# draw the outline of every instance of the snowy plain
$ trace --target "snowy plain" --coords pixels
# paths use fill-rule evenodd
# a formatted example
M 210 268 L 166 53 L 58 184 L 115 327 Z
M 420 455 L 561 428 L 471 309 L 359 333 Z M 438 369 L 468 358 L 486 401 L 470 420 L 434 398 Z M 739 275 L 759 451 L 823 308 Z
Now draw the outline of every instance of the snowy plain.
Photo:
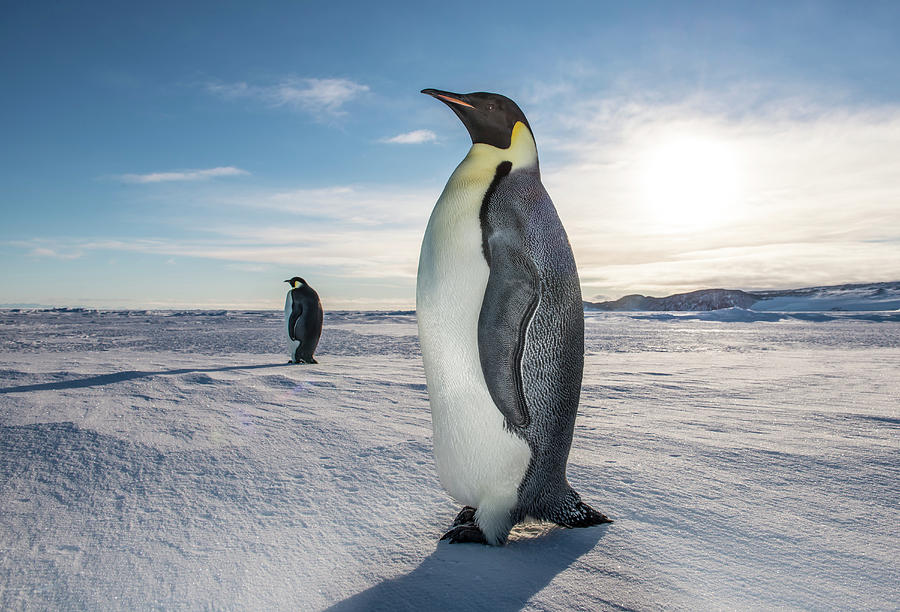
M 586 366 L 581 404 L 569 466 L 569 480 L 587 501 L 616 520 L 609 526 L 569 531 L 541 524 L 519 526 L 505 548 L 437 543 L 459 509 L 438 483 L 431 454 L 429 409 L 413 313 L 327 312 L 317 365 L 286 365 L 279 312 L 207 311 L 0 311 L 0 609 L 542 610 L 711 609 L 900 610 L 900 317 L 898 313 L 778 313 L 733 310 L 704 313 L 587 313 Z

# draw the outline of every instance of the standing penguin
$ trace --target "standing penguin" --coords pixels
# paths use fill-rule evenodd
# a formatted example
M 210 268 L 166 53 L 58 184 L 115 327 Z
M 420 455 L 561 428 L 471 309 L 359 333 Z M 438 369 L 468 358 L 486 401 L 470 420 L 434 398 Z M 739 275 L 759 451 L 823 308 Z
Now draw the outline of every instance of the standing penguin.
M 296 276 L 283 282 L 289 283 L 292 288 L 288 291 L 285 304 L 285 320 L 290 363 L 317 363 L 313 356 L 320 338 L 323 322 L 323 309 L 317 292 L 308 285 L 304 279 Z
M 565 230 L 540 179 L 536 146 L 526 117 L 511 99 L 492 93 L 459 94 L 426 88 L 422 92 L 445 102 L 464 123 L 474 144 L 451 176 L 430 217 L 421 248 L 417 280 L 417 314 L 419 334 L 432 413 L 436 467 L 443 486 L 464 507 L 443 539 L 499 545 L 505 543 L 511 528 L 526 517 L 553 522 L 565 527 L 586 527 L 611 521 L 583 502 L 566 480 L 566 464 L 572 439 L 582 379 L 584 335 L 583 308 L 577 270 Z

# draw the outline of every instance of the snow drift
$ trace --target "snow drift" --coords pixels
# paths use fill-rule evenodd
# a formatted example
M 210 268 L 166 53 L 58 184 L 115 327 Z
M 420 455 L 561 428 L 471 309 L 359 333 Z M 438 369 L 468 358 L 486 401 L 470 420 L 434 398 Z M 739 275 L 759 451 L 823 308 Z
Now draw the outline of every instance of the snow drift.
M 327 317 L 316 366 L 289 366 L 281 351 L 282 317 L 278 312 L 101 312 L 81 310 L 0 313 L 0 609 L 51 609 L 494 610 L 607 609 L 896 609 L 899 605 L 900 464 L 898 458 L 900 323 L 831 316 L 826 320 L 654 319 L 645 314 L 591 313 L 586 318 L 586 370 L 568 477 L 586 500 L 617 520 L 608 527 L 569 531 L 541 524 L 519 526 L 505 548 L 437 543 L 459 508 L 439 487 L 432 462 L 427 398 L 412 313 L 331 313 Z

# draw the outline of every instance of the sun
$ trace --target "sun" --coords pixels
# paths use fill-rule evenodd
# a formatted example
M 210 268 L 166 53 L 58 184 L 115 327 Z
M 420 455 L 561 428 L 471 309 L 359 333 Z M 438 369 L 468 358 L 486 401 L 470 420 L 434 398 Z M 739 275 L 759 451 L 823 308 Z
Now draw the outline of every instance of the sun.
M 666 140 L 648 150 L 644 157 L 640 178 L 644 204 L 650 223 L 664 231 L 678 231 L 703 228 L 719 224 L 736 213 L 740 203 L 740 179 L 736 152 L 733 146 L 722 140 L 692 136 L 683 136 Z

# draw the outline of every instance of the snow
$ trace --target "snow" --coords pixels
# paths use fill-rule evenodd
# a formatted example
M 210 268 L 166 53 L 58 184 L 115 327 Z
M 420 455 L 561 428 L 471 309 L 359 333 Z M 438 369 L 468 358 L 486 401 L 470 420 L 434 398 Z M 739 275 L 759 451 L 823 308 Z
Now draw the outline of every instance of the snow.
M 752 309 L 762 311 L 830 311 L 834 310 L 845 311 L 873 311 L 900 310 L 900 282 L 878 283 L 816 287 L 786 291 L 756 292 L 766 298 L 752 304 Z
M 695 320 L 729 322 L 775 322 L 785 320 L 807 321 L 814 322 L 861 320 L 875 322 L 900 322 L 900 311 L 876 312 L 866 311 L 844 312 L 830 312 L 826 313 L 814 311 L 802 312 L 785 312 L 757 311 L 754 305 L 754 309 L 747 309 L 735 307 L 709 311 L 698 311 L 634 314 L 633 319 L 648 319 L 662 321 L 678 321 Z
M 642 609 L 898 609 L 900 602 L 900 384 L 900 322 L 894 313 L 816 313 L 819 318 L 731 309 L 712 313 L 587 313 L 585 381 L 568 478 L 587 501 L 616 520 L 609 526 L 572 531 L 541 524 L 518 527 L 505 548 L 437 543 L 459 509 L 437 483 L 431 452 L 429 412 L 413 313 L 328 312 L 316 365 L 289 365 L 281 349 L 281 312 L 192 312 L 0 311 L 0 609 L 463 610 Z
M 826 311 L 868 311 L 872 312 L 895 311 L 900 312 L 900 281 L 844 285 L 838 285 L 785 290 L 761 290 L 750 293 L 741 290 L 725 289 L 705 289 L 671 295 L 660 298 L 634 294 L 625 296 L 617 300 L 592 303 L 584 302 L 587 310 L 613 311 L 708 311 L 731 308 L 776 313 L 768 317 L 758 317 L 754 320 L 778 320 L 785 313 L 810 313 Z

